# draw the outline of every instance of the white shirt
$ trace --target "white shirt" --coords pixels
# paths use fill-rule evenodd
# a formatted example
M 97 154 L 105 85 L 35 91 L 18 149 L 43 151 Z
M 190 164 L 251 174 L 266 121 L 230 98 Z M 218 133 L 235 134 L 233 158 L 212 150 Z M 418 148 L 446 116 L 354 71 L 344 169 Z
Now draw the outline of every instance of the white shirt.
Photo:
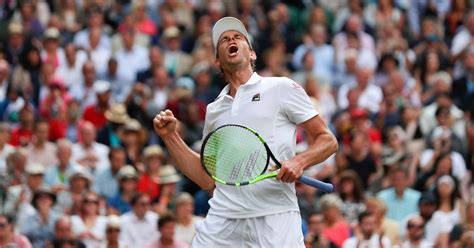
M 422 240 L 418 246 L 416 246 L 412 245 L 408 240 L 402 243 L 401 248 L 430 248 L 434 247 L 432 243 L 424 240 Z
M 144 219 L 140 220 L 133 211 L 131 211 L 126 213 L 121 216 L 121 228 L 120 239 L 126 246 L 133 247 L 144 247 L 151 243 L 159 238 L 159 234 L 157 224 L 159 217 L 155 212 L 149 211 L 145 214 Z
M 102 241 L 103 240 L 105 239 L 105 233 L 107 222 L 107 218 L 104 216 L 97 216 L 96 220 L 94 224 L 95 225 L 90 228 L 88 228 L 83 221 L 80 216 L 76 215 L 72 215 L 71 218 L 72 230 L 74 234 L 74 235 L 78 236 L 81 234 L 85 232 L 90 232 L 94 235 L 97 240 L 91 239 L 82 239 L 82 240 L 87 247 L 98 247 Z
M 203 220 L 203 218 L 199 216 L 193 216 L 190 225 L 186 226 L 176 223 L 175 228 L 175 239 L 178 240 L 191 244 L 194 236 L 195 234 L 195 223 Z
M 380 241 L 380 236 L 376 234 L 373 234 L 370 240 L 358 240 L 357 237 L 352 237 L 346 240 L 343 244 L 342 248 L 380 248 L 380 242 L 381 242 L 384 248 L 388 248 L 392 246 L 389 239 L 385 237 L 383 237 Z
M 369 82 L 369 83 L 362 93 L 360 95 L 358 101 L 358 106 L 368 109 L 372 113 L 378 113 L 380 106 L 380 104 L 383 98 L 383 93 L 381 89 L 377 86 Z M 349 102 L 347 98 L 347 95 L 350 89 L 356 87 L 356 83 L 351 85 L 349 84 L 345 84 L 341 86 L 338 92 L 338 101 L 339 109 L 344 109 L 349 106 Z
M 118 73 L 121 78 L 125 79 L 129 84 L 133 84 L 136 79 L 136 75 L 139 71 L 146 70 L 149 66 L 149 61 L 148 50 L 145 48 L 140 46 L 134 45 L 131 50 L 122 49 L 118 50 L 115 56 L 117 60 L 118 64 Z
M 97 75 L 102 75 L 106 73 L 109 60 L 111 56 L 109 49 L 105 49 L 100 47 L 90 51 L 90 58 L 93 64 L 96 71 Z
M 229 84 L 224 88 L 217 99 L 207 107 L 206 118 L 203 136 L 206 137 L 209 132 L 225 124 L 239 124 L 250 128 L 256 131 L 263 137 L 278 160 L 287 160 L 295 156 L 296 138 L 296 125 L 310 119 L 318 114 L 304 90 L 295 82 L 290 79 L 282 77 L 262 77 L 254 72 L 248 82 L 238 88 L 235 97 L 228 96 Z M 299 211 L 294 184 L 282 183 L 273 178 L 241 187 L 230 186 L 217 183 L 214 192 L 214 197 L 209 201 L 210 207 L 209 214 L 230 218 L 249 218 L 292 211 Z M 259 94 L 259 100 L 253 100 Z
M 0 150 L 0 175 L 2 175 L 6 174 L 7 170 L 6 163 L 6 159 L 9 154 L 15 151 L 15 148 L 12 146 L 8 144 L 4 144 L 4 146 L 2 150 Z
M 462 181 L 466 175 L 467 171 L 465 161 L 461 154 L 455 151 L 450 152 L 450 156 L 452 163 L 452 174 L 460 181 Z M 431 159 L 433 155 L 434 151 L 433 149 L 426 149 L 421 153 L 420 160 L 420 167 L 422 168 L 426 166 Z
M 89 153 L 91 153 L 98 157 L 98 161 L 94 164 L 96 165 L 95 169 L 100 170 L 105 169 L 109 167 L 109 161 L 108 157 L 109 151 L 109 147 L 106 146 L 102 144 L 95 142 L 93 142 L 90 148 L 86 148 L 80 143 L 73 144 L 72 149 L 72 156 L 71 161 L 75 162 L 76 163 Z
M 72 65 L 68 64 L 66 60 L 65 63 L 59 65 L 54 74 L 63 80 L 64 80 L 65 85 L 68 89 L 71 85 L 78 84 L 82 83 L 82 68 L 84 64 L 87 60 L 87 54 L 83 51 L 79 50 L 76 54 L 76 59 L 74 65 Z

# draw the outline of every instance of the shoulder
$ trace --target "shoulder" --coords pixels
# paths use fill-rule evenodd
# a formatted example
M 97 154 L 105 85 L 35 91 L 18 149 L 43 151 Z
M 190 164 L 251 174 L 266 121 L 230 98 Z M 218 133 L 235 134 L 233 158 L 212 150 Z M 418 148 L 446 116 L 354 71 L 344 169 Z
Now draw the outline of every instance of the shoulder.
M 154 221 L 158 219 L 159 217 L 159 215 L 157 213 L 150 211 L 149 210 L 146 214 L 145 218 L 151 221 Z

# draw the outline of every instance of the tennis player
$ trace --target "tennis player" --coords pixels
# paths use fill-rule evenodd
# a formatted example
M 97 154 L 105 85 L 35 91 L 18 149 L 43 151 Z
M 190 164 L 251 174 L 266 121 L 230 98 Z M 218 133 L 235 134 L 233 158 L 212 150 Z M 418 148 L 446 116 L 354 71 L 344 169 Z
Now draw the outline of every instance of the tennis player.
M 283 163 L 276 179 L 267 179 L 257 183 L 240 187 L 216 184 L 200 165 L 200 155 L 192 151 L 179 136 L 176 130 L 177 121 L 170 110 L 161 111 L 154 119 L 154 127 L 157 134 L 162 138 L 182 173 L 206 190 L 214 190 L 213 198 L 209 201 L 210 209 L 205 221 L 196 224 L 196 235 L 193 240 L 193 247 L 304 247 L 301 223 L 294 182 L 303 174 L 303 170 L 312 165 L 322 162 L 337 150 L 337 141 L 315 109 L 305 91 L 291 79 L 282 77 L 262 77 L 253 71 L 253 64 L 257 57 L 252 48 L 248 34 L 242 22 L 232 17 L 224 17 L 214 24 L 212 35 L 216 58 L 215 64 L 222 69 L 223 76 L 228 84 L 213 103 L 209 104 L 207 108 L 203 137 L 213 130 L 225 124 L 238 124 L 246 126 L 256 131 L 266 140 L 276 157 Z M 307 150 L 295 156 L 296 127 L 301 125 L 313 141 Z

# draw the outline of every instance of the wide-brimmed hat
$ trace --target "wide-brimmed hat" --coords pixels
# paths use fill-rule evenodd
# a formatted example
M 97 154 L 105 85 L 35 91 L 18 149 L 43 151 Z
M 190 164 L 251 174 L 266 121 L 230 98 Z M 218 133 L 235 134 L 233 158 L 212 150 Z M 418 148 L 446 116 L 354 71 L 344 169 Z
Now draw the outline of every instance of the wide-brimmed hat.
M 60 38 L 60 33 L 58 29 L 54 27 L 51 27 L 47 29 L 46 30 L 43 35 L 43 36 L 45 40 L 49 40 L 53 39 L 56 40 Z
M 45 172 L 44 166 L 42 164 L 36 163 L 32 162 L 34 163 L 30 163 L 26 166 L 25 171 L 28 175 L 43 175 Z
M 71 181 L 76 178 L 80 178 L 85 179 L 90 183 L 92 183 L 93 179 L 92 175 L 88 170 L 83 167 L 79 166 L 75 167 L 69 175 L 69 181 Z
M 125 105 L 121 104 L 115 104 L 109 109 L 105 112 L 105 117 L 106 117 L 108 121 L 120 124 L 125 124 L 130 118 L 127 112 Z
M 164 156 L 164 152 L 161 146 L 157 145 L 152 145 L 145 148 L 143 154 L 144 158 L 147 159 L 153 156 L 161 157 L 162 158 Z
M 166 165 L 161 168 L 160 167 L 160 172 L 159 183 L 162 184 L 166 184 L 175 183 L 181 180 L 181 176 L 179 175 L 173 165 Z
M 43 195 L 46 195 L 50 197 L 54 205 L 55 202 L 56 204 L 56 194 L 52 192 L 52 191 L 49 187 L 45 186 L 41 186 L 33 192 L 33 196 L 31 202 L 34 207 L 36 207 L 36 202 L 39 197 Z
M 125 165 L 127 166 L 122 167 L 117 174 L 117 178 L 119 182 L 120 181 L 124 179 L 138 179 L 138 175 L 136 170 L 133 166 L 129 165 Z
M 135 119 L 130 119 L 125 123 L 124 130 L 125 131 L 139 132 L 142 128 L 142 125 Z

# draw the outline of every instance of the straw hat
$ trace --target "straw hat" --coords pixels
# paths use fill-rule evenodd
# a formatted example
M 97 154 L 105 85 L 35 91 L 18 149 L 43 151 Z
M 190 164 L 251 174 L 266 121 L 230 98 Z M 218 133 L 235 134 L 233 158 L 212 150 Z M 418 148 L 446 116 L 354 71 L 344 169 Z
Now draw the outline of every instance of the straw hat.
M 152 145 L 145 148 L 143 154 L 145 159 L 147 159 L 153 156 L 156 156 L 162 158 L 164 155 L 163 149 L 158 145 Z
M 106 117 L 108 121 L 120 124 L 125 124 L 130 118 L 128 115 L 125 105 L 121 104 L 117 104 L 115 105 L 114 105 L 109 109 L 105 112 L 105 117 Z
M 175 166 L 169 165 L 164 165 L 160 170 L 160 176 L 159 180 L 160 184 L 166 184 L 175 183 L 181 180 L 181 178 L 174 167 Z
M 122 167 L 119 171 L 117 175 L 118 182 L 119 181 L 121 181 L 123 179 L 138 179 L 138 175 L 137 172 L 134 167 L 130 165 L 125 165 L 127 166 Z

